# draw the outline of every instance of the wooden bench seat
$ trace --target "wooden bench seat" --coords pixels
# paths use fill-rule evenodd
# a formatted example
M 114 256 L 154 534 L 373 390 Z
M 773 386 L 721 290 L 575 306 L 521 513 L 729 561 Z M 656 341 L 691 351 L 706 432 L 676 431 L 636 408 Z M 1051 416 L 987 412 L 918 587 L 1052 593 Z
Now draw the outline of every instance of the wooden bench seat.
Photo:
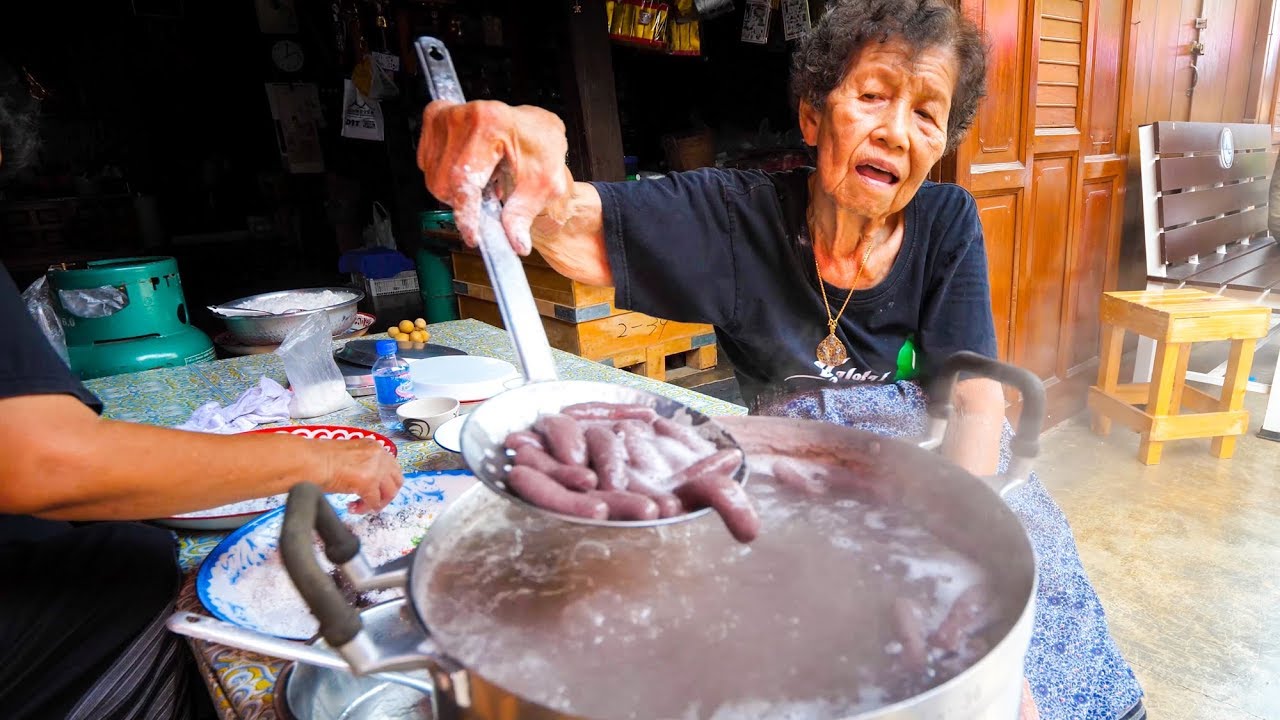
M 1150 276 L 1148 280 L 1162 285 L 1203 287 L 1214 291 L 1224 286 L 1251 292 L 1261 292 L 1273 290 L 1280 284 L 1280 244 L 1273 238 L 1267 237 L 1245 245 L 1237 243 L 1221 254 L 1217 253 L 1199 259 L 1199 264 L 1185 263 L 1168 267 L 1166 276 Z
M 1140 156 L 1148 290 L 1192 288 L 1280 311 L 1280 243 L 1268 233 L 1268 205 L 1270 177 L 1275 167 L 1277 155 L 1271 148 L 1270 125 L 1161 122 L 1139 128 Z M 1249 382 L 1249 390 L 1270 393 L 1260 436 L 1280 441 L 1280 395 L 1263 383 Z M 1141 337 L 1133 381 L 1141 383 L 1149 381 L 1156 354 L 1156 339 Z M 1227 363 L 1208 373 L 1187 373 L 1189 379 L 1222 385 Z M 1280 382 L 1280 363 L 1275 381 Z

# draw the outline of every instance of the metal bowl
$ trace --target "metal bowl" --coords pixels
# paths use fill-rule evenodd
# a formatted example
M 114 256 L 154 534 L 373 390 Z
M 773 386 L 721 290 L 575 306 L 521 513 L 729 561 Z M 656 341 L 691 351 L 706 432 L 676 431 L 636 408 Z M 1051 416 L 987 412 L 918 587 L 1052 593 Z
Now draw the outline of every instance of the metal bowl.
M 215 313 L 238 340 L 249 345 L 267 345 L 280 343 L 288 333 L 314 313 L 327 313 L 331 335 L 341 335 L 351 326 L 357 316 L 357 304 L 366 296 L 362 290 L 346 287 L 329 287 L 278 291 L 244 297 L 216 306 Z M 331 306 L 289 313 L 268 315 L 223 315 L 216 312 L 216 308 L 238 309 L 253 303 L 283 297 L 296 298 L 300 300 L 320 294 L 326 291 L 349 294 L 350 299 Z

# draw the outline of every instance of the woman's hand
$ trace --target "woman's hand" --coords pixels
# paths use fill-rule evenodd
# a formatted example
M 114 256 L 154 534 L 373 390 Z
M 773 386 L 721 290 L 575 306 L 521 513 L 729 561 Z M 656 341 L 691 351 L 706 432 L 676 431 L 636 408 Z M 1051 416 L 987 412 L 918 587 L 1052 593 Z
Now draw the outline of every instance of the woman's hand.
M 1024 678 L 1022 695 L 1019 714 L 1019 720 L 1039 720 L 1038 710 L 1036 706 L 1029 686 L 1029 682 Z
M 466 244 L 474 247 L 478 244 L 482 193 L 494 173 L 498 171 L 498 196 L 504 203 L 501 222 L 514 251 L 526 256 L 532 248 L 531 226 L 535 217 L 544 214 L 564 222 L 567 204 L 573 192 L 573 177 L 565 164 L 567 141 L 564 123 L 551 112 L 532 106 L 514 107 L 495 101 L 476 101 L 463 104 L 434 101 L 425 107 L 417 158 L 429 192 L 454 209 L 455 220 Z
M 404 481 L 397 461 L 375 441 L 367 439 L 334 441 L 310 441 L 324 442 L 327 480 L 321 484 L 327 493 L 351 493 L 359 495 L 360 499 L 350 504 L 349 509 L 357 513 L 377 512 L 387 505 L 396 495 Z

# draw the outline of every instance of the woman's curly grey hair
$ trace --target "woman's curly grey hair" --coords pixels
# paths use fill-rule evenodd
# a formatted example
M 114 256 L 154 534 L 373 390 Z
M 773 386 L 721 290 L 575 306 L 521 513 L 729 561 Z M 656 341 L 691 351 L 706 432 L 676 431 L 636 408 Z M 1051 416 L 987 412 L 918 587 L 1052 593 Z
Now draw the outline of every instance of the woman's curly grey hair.
M 4 179 L 29 165 L 34 160 L 39 147 L 38 130 L 39 102 L 33 98 L 17 70 L 0 59 L 0 179 Z
M 826 12 L 812 30 L 798 45 L 792 60 L 792 92 L 797 101 L 803 99 L 820 108 L 828 96 L 843 80 L 852 62 L 865 45 L 900 38 L 917 52 L 936 47 L 952 47 L 958 62 L 958 74 L 953 94 L 947 129 L 947 151 L 954 149 L 963 138 L 973 121 L 986 90 L 986 44 L 978 27 L 945 0 L 829 0 Z

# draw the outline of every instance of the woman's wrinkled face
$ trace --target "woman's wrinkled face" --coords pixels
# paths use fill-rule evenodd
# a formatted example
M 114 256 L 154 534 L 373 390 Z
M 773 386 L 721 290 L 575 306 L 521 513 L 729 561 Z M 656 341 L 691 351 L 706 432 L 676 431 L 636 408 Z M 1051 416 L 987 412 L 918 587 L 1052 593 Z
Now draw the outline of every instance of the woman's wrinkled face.
M 951 47 L 935 47 L 916 52 L 902 39 L 894 38 L 885 42 L 867 44 L 853 61 L 843 81 L 829 94 L 820 108 L 801 100 L 800 123 L 806 143 L 817 147 L 817 175 L 822 189 L 844 210 L 872 218 L 883 218 L 905 208 L 946 148 L 949 111 L 959 67 Z

